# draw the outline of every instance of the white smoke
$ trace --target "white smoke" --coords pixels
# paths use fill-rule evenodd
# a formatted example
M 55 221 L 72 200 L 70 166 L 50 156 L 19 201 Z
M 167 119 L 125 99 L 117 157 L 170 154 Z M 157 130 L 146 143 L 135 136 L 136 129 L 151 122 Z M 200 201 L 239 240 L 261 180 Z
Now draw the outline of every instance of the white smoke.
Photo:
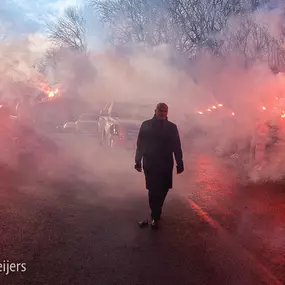
M 50 82 L 59 82 L 64 86 L 73 87 L 82 98 L 87 100 L 93 105 L 102 107 L 104 103 L 112 100 L 127 101 L 132 101 L 138 104 L 145 102 L 153 104 L 153 110 L 149 110 L 152 116 L 156 103 L 163 101 L 169 105 L 169 119 L 178 124 L 185 151 L 199 151 L 228 153 L 232 146 L 237 144 L 239 148 L 243 148 L 246 141 L 255 131 L 257 120 L 270 120 L 270 114 L 262 111 L 262 106 L 269 104 L 284 91 L 283 79 L 273 74 L 264 60 L 257 61 L 249 67 L 244 64 L 244 57 L 231 51 L 222 59 L 205 52 L 197 56 L 195 60 L 189 61 L 185 57 L 183 66 L 187 68 L 181 68 L 181 58 L 173 56 L 173 51 L 172 47 L 165 45 L 149 48 L 134 44 L 127 52 L 107 46 L 99 49 L 89 49 L 87 56 L 82 57 L 64 49 L 56 60 L 56 66 L 50 66 L 45 78 Z M 45 49 L 50 48 L 50 44 L 45 37 L 39 34 L 34 34 L 23 38 L 15 39 L 1 43 L 0 48 L 3 59 L 0 66 L 2 77 L 2 89 L 8 90 L 10 85 L 15 81 L 28 82 L 39 77 L 34 65 Z M 281 9 L 276 9 L 269 11 L 262 9 L 247 17 L 253 21 L 266 24 L 272 37 L 278 38 L 280 33 Z M 274 157 L 270 156 L 271 165 L 276 165 L 265 173 L 259 171 L 252 174 L 250 168 L 248 175 L 259 180 L 269 177 L 273 179 L 280 178 L 285 171 L 282 162 L 275 162 Z M 221 38 L 226 39 L 238 29 L 240 21 L 235 18 L 229 30 L 221 33 Z M 202 136 L 195 135 L 194 129 L 203 129 L 206 135 Z M 221 108 L 206 110 L 223 103 Z M 100 161 L 96 161 L 96 165 L 101 165 Z M 202 116 L 197 112 L 203 112 Z

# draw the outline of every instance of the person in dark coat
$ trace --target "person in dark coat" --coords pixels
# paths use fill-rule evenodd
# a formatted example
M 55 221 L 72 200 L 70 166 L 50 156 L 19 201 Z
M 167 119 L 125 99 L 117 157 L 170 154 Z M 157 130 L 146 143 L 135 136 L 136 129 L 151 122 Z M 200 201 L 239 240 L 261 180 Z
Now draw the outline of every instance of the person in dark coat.
M 159 103 L 155 110 L 155 114 L 153 118 L 142 123 L 138 136 L 135 160 L 135 168 L 138 172 L 142 172 L 142 168 L 144 170 L 146 185 L 146 189 L 148 190 L 149 204 L 152 220 L 151 224 L 152 228 L 157 228 L 161 215 L 164 202 L 168 192 L 173 187 L 173 170 L 174 164 L 173 153 L 175 158 L 177 174 L 184 172 L 183 156 L 180 138 L 177 126 L 168 120 L 167 116 L 168 112 L 168 106 L 164 103 Z M 140 227 L 142 227 L 148 224 L 148 220 L 138 222 Z

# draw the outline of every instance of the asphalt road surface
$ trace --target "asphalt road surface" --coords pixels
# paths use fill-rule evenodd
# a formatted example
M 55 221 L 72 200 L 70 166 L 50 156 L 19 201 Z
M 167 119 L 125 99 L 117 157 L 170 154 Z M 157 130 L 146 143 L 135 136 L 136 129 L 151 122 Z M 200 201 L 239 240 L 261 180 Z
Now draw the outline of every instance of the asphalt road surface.
M 143 175 L 133 170 L 133 152 L 111 152 L 98 146 L 95 139 L 70 135 L 58 135 L 53 137 L 60 150 L 57 154 L 51 155 L 39 174 L 35 175 L 32 169 L 23 177 L 12 171 L 7 171 L 2 176 L 0 191 L 0 242 L 1 246 L 0 263 L 0 284 L 20 285 L 47 284 L 132 284 L 216 284 L 285 284 L 285 243 L 284 239 L 285 205 L 285 192 L 283 184 L 239 187 L 233 174 L 213 158 L 204 154 L 189 155 L 184 159 L 188 167 L 182 176 L 175 176 L 175 185 L 166 200 L 163 216 L 159 230 L 155 231 L 148 228 L 140 229 L 137 225 L 137 220 L 148 216 L 147 193 L 144 187 Z M 13 266 L 7 271 L 8 262 L 21 264 Z

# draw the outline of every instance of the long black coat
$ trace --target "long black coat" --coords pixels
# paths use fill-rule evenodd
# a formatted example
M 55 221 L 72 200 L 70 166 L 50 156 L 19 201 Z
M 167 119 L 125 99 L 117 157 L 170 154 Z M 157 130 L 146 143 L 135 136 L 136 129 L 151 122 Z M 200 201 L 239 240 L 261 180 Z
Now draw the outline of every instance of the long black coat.
M 173 169 L 174 163 L 173 154 L 174 154 L 177 166 L 183 167 L 183 159 L 180 139 L 177 126 L 173 123 L 167 120 L 158 120 L 155 116 L 151 119 L 143 122 L 140 129 L 137 141 L 137 145 L 135 161 L 136 165 L 141 165 L 141 160 L 143 163 L 143 168 L 146 180 L 146 187 L 148 190 L 163 189 L 171 189 L 173 182 Z

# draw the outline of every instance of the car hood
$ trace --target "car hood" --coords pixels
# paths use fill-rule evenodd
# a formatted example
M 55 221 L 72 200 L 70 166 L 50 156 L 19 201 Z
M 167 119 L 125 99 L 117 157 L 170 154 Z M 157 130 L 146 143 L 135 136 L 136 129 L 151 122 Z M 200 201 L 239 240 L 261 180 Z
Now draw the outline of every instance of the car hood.
M 116 119 L 114 118 L 113 120 L 115 124 L 116 123 L 126 126 L 130 126 L 139 128 L 141 125 L 142 124 L 142 120 L 125 119 L 116 118 Z
M 92 120 L 79 120 L 75 122 L 78 123 L 88 123 L 97 124 L 98 121 Z

